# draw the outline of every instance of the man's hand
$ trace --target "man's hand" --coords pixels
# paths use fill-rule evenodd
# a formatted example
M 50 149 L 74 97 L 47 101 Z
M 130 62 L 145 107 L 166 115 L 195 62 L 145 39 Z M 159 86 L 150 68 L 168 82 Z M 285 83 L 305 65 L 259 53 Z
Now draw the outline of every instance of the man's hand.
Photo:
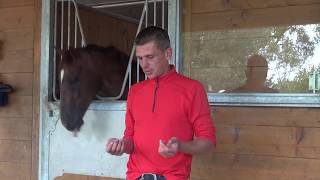
M 107 152 L 113 155 L 121 156 L 124 152 L 124 140 L 122 139 L 113 138 L 109 139 L 106 145 L 106 152 Z
M 179 150 L 180 143 L 178 139 L 175 137 L 173 137 L 165 144 L 161 139 L 159 143 L 159 148 L 158 150 L 159 154 L 166 158 L 169 158 L 175 156 Z

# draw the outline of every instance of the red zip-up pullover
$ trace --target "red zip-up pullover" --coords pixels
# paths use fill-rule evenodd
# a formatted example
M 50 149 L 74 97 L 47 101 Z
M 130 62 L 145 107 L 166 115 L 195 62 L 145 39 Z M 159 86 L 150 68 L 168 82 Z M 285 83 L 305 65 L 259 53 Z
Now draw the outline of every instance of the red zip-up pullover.
M 167 141 L 172 137 L 176 137 L 182 141 L 189 141 L 193 140 L 194 136 L 198 139 L 206 139 L 215 144 L 215 129 L 210 114 L 210 110 L 207 98 L 206 93 L 202 86 L 198 81 L 190 79 L 178 74 L 173 67 L 170 71 L 160 78 L 148 79 L 132 86 L 129 93 L 127 102 L 126 123 L 126 128 L 123 137 L 127 139 L 132 138 L 134 145 L 133 151 L 130 155 L 127 167 L 127 180 L 136 180 L 143 173 L 152 173 L 164 175 L 169 180 L 185 180 L 189 178 L 191 167 L 192 156 L 179 152 L 173 158 L 164 158 L 158 153 L 159 141 L 162 140 Z

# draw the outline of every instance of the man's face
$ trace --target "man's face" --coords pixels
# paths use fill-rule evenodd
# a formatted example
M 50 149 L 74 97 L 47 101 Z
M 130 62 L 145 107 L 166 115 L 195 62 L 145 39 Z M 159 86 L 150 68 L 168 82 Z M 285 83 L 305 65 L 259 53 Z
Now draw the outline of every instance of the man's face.
M 169 60 L 171 59 L 172 54 L 172 50 L 173 49 L 169 48 L 164 51 L 158 48 L 158 47 L 155 42 L 152 41 L 145 44 L 136 46 L 136 56 L 139 61 L 139 63 L 144 72 L 149 79 L 152 79 L 159 76 L 159 77 L 166 73 L 170 68 L 169 64 Z

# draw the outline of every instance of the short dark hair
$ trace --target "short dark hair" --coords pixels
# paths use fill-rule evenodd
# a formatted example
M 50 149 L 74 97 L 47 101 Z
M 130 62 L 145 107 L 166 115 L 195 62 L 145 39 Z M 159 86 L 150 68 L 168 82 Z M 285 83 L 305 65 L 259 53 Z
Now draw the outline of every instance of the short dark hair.
M 135 45 L 143 45 L 152 41 L 154 41 L 158 47 L 160 49 L 164 51 L 165 50 L 168 48 L 170 48 L 170 39 L 167 31 L 159 27 L 154 26 L 150 26 L 141 30 L 138 34 L 135 40 Z

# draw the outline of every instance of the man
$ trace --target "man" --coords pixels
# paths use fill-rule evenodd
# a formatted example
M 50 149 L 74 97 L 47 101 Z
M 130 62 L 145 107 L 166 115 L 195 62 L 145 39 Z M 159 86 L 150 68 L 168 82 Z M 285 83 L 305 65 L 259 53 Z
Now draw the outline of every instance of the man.
M 127 101 L 126 124 L 124 135 L 122 139 L 113 138 L 108 141 L 106 147 L 106 151 L 113 155 L 121 155 L 124 153 L 130 154 L 129 160 L 127 166 L 127 179 L 130 180 L 142 179 L 146 180 L 150 179 L 167 180 L 186 180 L 190 177 L 192 155 L 204 153 L 212 151 L 216 142 L 215 137 L 215 129 L 210 114 L 210 110 L 206 94 L 202 86 L 198 81 L 192 80 L 177 73 L 172 65 L 169 64 L 172 54 L 169 37 L 167 32 L 161 28 L 152 26 L 144 29 L 139 33 L 135 41 L 136 47 L 136 56 L 139 60 L 140 65 L 148 79 L 132 86 L 129 93 Z
M 259 55 L 253 55 L 251 56 L 250 56 L 247 62 L 247 68 L 245 72 L 247 79 L 245 84 L 229 92 L 238 92 L 243 93 L 241 92 L 252 93 L 256 92 L 255 93 L 259 92 L 266 93 L 278 93 L 278 90 L 270 88 L 271 87 L 266 86 L 266 82 L 268 69 L 268 63 L 266 59 L 263 56 Z

